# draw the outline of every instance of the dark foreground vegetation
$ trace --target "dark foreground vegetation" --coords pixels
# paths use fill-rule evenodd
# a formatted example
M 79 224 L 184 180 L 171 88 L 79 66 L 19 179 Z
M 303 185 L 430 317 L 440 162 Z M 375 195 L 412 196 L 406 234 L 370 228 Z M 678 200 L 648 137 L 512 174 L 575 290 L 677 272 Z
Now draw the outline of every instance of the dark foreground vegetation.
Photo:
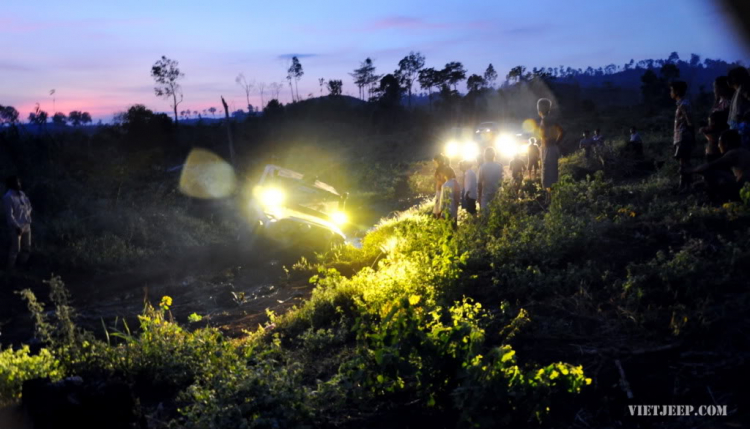
M 613 137 L 596 158 L 587 159 L 568 142 L 568 155 L 561 160 L 561 177 L 548 204 L 534 181 L 526 181 L 521 196 L 507 188 L 482 219 L 461 218 L 458 230 L 431 218 L 428 203 L 383 220 L 365 236 L 362 248 L 338 247 L 290 266 L 289 278 L 308 279 L 316 287 L 308 301 L 281 315 L 270 311 L 265 326 L 248 326 L 244 335 L 230 338 L 195 314 L 182 324 L 173 319 L 174 298 L 158 296 L 138 317 L 137 325 L 110 320 L 94 331 L 78 328 L 75 311 L 60 277 L 52 277 L 37 293 L 21 292 L 34 321 L 37 343 L 0 351 L 0 398 L 8 405 L 22 398 L 40 426 L 53 427 L 63 421 L 93 421 L 90 427 L 206 428 L 375 427 L 741 427 L 747 424 L 749 341 L 750 194 L 742 202 L 715 207 L 699 192 L 674 194 L 678 168 L 670 159 L 670 109 L 656 109 L 646 118 L 641 107 L 614 107 L 592 114 L 584 104 L 564 114 L 566 129 L 574 136 L 595 123 L 612 134 L 637 124 L 645 140 L 646 161 L 627 158 L 624 137 Z M 210 215 L 234 212 L 228 208 L 195 210 L 196 203 L 174 192 L 174 180 L 161 167 L 181 160 L 192 146 L 205 146 L 223 154 L 222 129 L 207 127 L 173 129 L 166 120 L 164 135 L 136 131 L 140 123 L 133 119 L 83 139 L 71 134 L 50 137 L 3 134 L 6 150 L 17 151 L 15 167 L 31 176 L 30 198 L 49 219 L 39 232 L 45 269 L 120 270 L 215 240 L 230 239 L 242 225 L 241 217 Z M 257 142 L 237 151 L 246 165 L 263 165 L 256 158 L 269 156 L 269 146 L 286 164 L 324 171 L 329 181 L 394 199 L 430 182 L 412 162 L 433 150 L 428 130 L 439 115 L 398 112 L 413 122 L 377 121 L 378 115 L 393 112 L 334 104 L 330 108 L 355 113 L 343 118 L 329 110 L 292 106 L 282 115 L 238 126 L 240 141 Z M 629 417 L 628 404 L 727 405 L 728 417 Z M 52 394 L 45 383 L 31 380 L 43 377 L 59 382 Z M 71 396 L 79 410 L 87 410 L 86 418 L 69 411 Z M 112 235 L 97 243 L 92 227 Z M 174 139 L 168 150 L 148 143 Z M 151 124 L 159 116 L 134 110 Z M 72 150 L 76 140 L 93 143 Z M 355 126 L 369 123 L 366 136 Z M 95 142 L 110 135 L 107 146 Z

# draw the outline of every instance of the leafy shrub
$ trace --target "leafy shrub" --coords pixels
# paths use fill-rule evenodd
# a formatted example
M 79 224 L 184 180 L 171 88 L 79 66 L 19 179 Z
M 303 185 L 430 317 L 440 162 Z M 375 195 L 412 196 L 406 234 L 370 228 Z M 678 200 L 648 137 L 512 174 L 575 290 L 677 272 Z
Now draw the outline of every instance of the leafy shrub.
M 48 377 L 55 382 L 63 377 L 63 371 L 57 358 L 47 349 L 43 348 L 35 355 L 31 354 L 29 346 L 25 345 L 16 350 L 9 348 L 0 351 L 0 406 L 6 406 L 20 399 L 23 382 L 31 379 Z

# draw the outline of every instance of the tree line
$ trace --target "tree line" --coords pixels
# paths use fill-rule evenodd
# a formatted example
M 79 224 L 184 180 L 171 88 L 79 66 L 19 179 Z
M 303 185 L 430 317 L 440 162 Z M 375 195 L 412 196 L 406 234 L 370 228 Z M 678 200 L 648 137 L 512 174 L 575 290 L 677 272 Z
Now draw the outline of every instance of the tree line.
M 637 62 L 633 59 L 621 65 L 611 64 L 601 67 L 574 68 L 561 65 L 554 67 L 533 67 L 530 71 L 523 65 L 512 67 L 498 87 L 499 74 L 491 62 L 481 74 L 470 74 L 460 61 L 451 61 L 440 67 L 426 67 L 426 57 L 419 52 L 412 51 L 398 62 L 398 66 L 393 72 L 379 74 L 373 60 L 368 57 L 349 73 L 358 91 L 358 97 L 365 101 L 375 101 L 385 105 L 406 104 L 412 108 L 414 95 L 425 97 L 430 108 L 436 94 L 444 101 L 460 97 L 459 84 L 466 82 L 466 97 L 474 98 L 478 95 L 520 84 L 540 80 L 545 82 L 578 83 L 587 79 L 615 79 L 621 76 L 639 74 L 642 101 L 646 103 L 656 103 L 664 101 L 665 82 L 680 77 L 681 71 L 713 70 L 717 76 L 738 64 L 710 58 L 701 59 L 698 54 L 691 54 L 689 60 L 682 60 L 677 52 L 673 52 L 665 59 L 645 59 Z M 178 61 L 162 56 L 151 68 L 151 76 L 155 81 L 154 94 L 168 101 L 176 123 L 181 119 L 201 118 L 210 114 L 215 118 L 218 108 L 210 107 L 201 111 L 188 109 L 178 111 L 178 106 L 185 100 L 180 82 L 186 76 L 180 69 Z M 243 73 L 239 73 L 235 80 L 246 96 L 248 113 L 264 110 L 273 102 L 272 109 L 281 105 L 279 100 L 284 84 L 280 82 L 265 83 L 247 79 Z M 53 124 L 78 126 L 92 123 L 89 112 L 73 111 L 68 113 L 56 112 L 51 117 L 37 105 L 35 110 L 28 114 L 28 123 L 43 126 L 50 118 Z M 286 72 L 286 79 L 292 104 L 304 100 L 299 91 L 299 83 L 305 74 L 304 68 L 298 56 L 293 56 Z M 344 91 L 344 82 L 340 79 L 318 78 L 320 96 L 341 96 Z M 18 122 L 19 113 L 11 106 L 0 106 L 0 124 L 12 124 Z M 250 97 L 253 93 L 261 97 L 261 105 L 257 109 L 250 104 Z M 231 113 L 234 118 L 243 118 L 246 114 L 241 109 Z M 608 80 L 600 82 L 611 88 L 614 84 Z M 307 98 L 314 97 L 311 92 Z

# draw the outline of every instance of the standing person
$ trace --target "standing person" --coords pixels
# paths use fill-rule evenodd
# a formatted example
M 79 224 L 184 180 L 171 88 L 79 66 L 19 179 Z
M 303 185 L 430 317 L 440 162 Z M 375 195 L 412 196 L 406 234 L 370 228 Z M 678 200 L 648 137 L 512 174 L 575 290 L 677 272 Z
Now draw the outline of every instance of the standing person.
M 440 218 L 447 214 L 452 220 L 455 228 L 458 212 L 458 206 L 460 198 L 460 191 L 454 170 L 448 165 L 449 161 L 445 156 L 438 154 L 433 159 L 436 165 L 435 178 L 436 195 L 433 213 L 436 218 Z M 444 208 L 448 208 L 448 213 L 444 213 Z
M 477 176 L 475 172 L 471 167 L 471 163 L 468 161 L 463 161 L 460 166 L 464 177 L 463 200 L 463 207 L 469 214 L 475 215 L 477 211 L 476 209 L 476 205 L 478 194 L 478 189 Z
M 675 81 L 670 84 L 670 95 L 672 99 L 676 101 L 676 107 L 674 123 L 674 127 L 673 144 L 675 148 L 674 158 L 679 161 L 681 171 L 687 170 L 689 165 L 695 143 L 695 139 L 692 118 L 692 109 L 686 97 L 687 85 L 684 81 Z M 679 190 L 684 190 L 688 188 L 690 180 L 690 176 L 683 173 L 680 176 Z
M 523 174 L 525 167 L 524 162 L 520 158 L 520 157 L 517 153 L 511 161 L 509 166 L 511 173 L 513 184 L 516 190 L 520 190 L 522 184 L 523 178 Z
M 729 109 L 728 118 L 729 129 L 738 130 L 740 135 L 741 141 L 744 146 L 750 147 L 750 125 L 745 117 L 750 111 L 750 73 L 743 67 L 738 67 L 729 71 L 728 76 L 728 85 L 735 90 Z
M 480 203 L 480 209 L 483 216 L 485 216 L 491 202 L 494 198 L 501 184 L 503 177 L 503 167 L 499 164 L 495 162 L 495 150 L 489 146 L 485 151 L 484 156 L 485 161 L 479 169 L 478 178 L 478 196 Z
M 705 157 L 707 163 L 718 159 L 721 155 L 718 144 L 719 143 L 719 139 L 723 132 L 728 129 L 728 110 L 714 110 L 709 116 L 707 126 L 700 128 L 699 132 L 703 134 L 707 140 L 705 150 Z
M 537 142 L 537 138 L 531 137 L 529 140 L 527 151 L 528 161 L 528 165 L 527 169 L 529 173 L 529 178 L 531 179 L 536 177 L 539 172 L 540 166 L 540 149 Z
M 463 169 L 462 165 L 467 161 L 463 160 L 458 163 L 457 169 L 454 169 L 454 171 L 457 171 L 456 178 L 458 184 L 459 194 L 459 206 L 464 207 L 464 193 L 465 185 L 464 187 L 465 176 L 463 173 Z
M 605 141 L 604 137 L 601 133 L 601 130 L 598 128 L 595 130 L 592 138 L 595 144 L 595 146 L 603 146 Z
M 542 187 L 547 190 L 551 190 L 552 185 L 558 181 L 558 162 L 560 155 L 559 144 L 562 140 L 565 134 L 564 130 L 556 123 L 553 120 L 550 115 L 551 113 L 552 103 L 549 99 L 543 98 L 538 100 L 537 104 L 537 108 L 540 119 L 538 130 L 541 142 L 542 157 L 542 167 L 541 171 L 542 179 Z
M 635 126 L 631 126 L 630 131 L 630 136 L 629 140 L 627 144 L 627 148 L 633 153 L 635 157 L 639 158 L 643 158 L 643 143 L 642 139 Z
M 11 176 L 6 179 L 7 191 L 3 198 L 3 203 L 10 234 L 10 247 L 7 264 L 8 270 L 12 270 L 15 266 L 17 258 L 19 263 L 24 264 L 28 259 L 30 253 L 31 241 L 31 218 L 32 208 L 29 200 L 23 191 L 20 179 L 16 176 Z
M 456 177 L 455 171 L 451 167 L 446 165 L 441 171 L 443 178 L 443 184 L 441 188 L 440 201 L 440 205 L 441 209 L 439 217 L 446 217 L 451 221 L 453 228 L 457 227 L 458 210 L 461 192 Z M 444 212 L 447 208 L 447 213 Z
M 433 215 L 437 218 L 439 218 L 441 213 L 442 193 L 442 187 L 445 181 L 444 179 L 444 175 L 442 171 L 446 166 L 447 158 L 441 154 L 437 154 L 433 159 L 436 168 L 434 173 L 435 185 L 435 199 L 433 211 Z
M 585 130 L 582 135 L 582 138 L 579 143 L 579 148 L 584 150 L 586 158 L 590 158 L 592 148 L 595 143 L 593 139 L 590 136 L 590 132 L 587 130 Z
M 729 84 L 728 77 L 726 76 L 719 76 L 714 81 L 713 88 L 715 99 L 711 112 L 720 111 L 728 111 L 730 107 L 735 91 Z

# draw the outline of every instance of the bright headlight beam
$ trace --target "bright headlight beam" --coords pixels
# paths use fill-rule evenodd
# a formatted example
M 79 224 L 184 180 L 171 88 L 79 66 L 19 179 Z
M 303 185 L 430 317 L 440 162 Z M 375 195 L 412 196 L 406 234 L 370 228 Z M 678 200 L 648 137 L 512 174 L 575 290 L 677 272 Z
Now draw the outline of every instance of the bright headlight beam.
M 449 158 L 454 158 L 458 155 L 460 148 L 457 142 L 453 141 L 451 141 L 446 144 L 445 151 L 445 155 Z
M 516 139 L 512 136 L 508 134 L 503 134 L 498 137 L 496 144 L 496 148 L 500 153 L 502 155 L 506 157 L 514 157 L 518 151 L 518 145 Z
M 479 148 L 476 142 L 469 141 L 464 143 L 462 147 L 462 154 L 463 160 L 472 161 L 476 159 L 479 154 Z
M 341 226 L 347 223 L 348 221 L 348 217 L 345 212 L 338 211 L 331 214 L 331 219 L 333 223 L 339 226 Z
M 261 191 L 260 196 L 260 201 L 262 205 L 269 207 L 275 207 L 279 206 L 283 204 L 285 200 L 285 195 L 281 190 L 273 188 L 266 188 Z

